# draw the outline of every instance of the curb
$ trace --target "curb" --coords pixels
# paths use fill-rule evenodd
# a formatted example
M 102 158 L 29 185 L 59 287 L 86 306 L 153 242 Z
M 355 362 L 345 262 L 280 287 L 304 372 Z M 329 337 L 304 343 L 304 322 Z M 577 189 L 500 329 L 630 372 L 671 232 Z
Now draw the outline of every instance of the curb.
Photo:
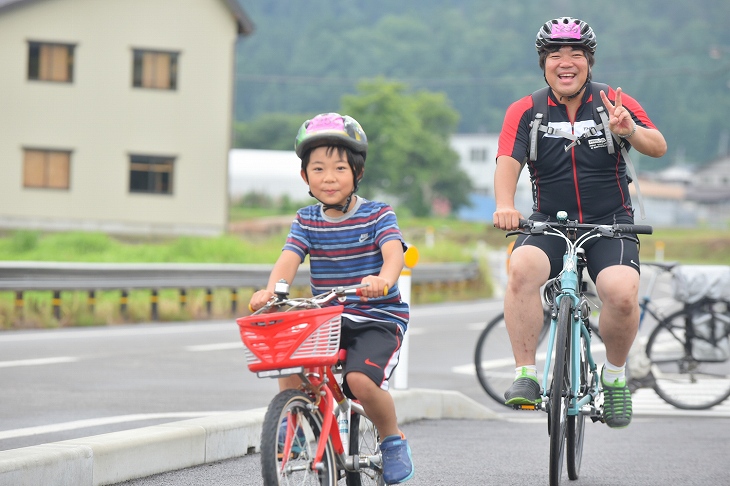
M 132 479 L 242 456 L 258 451 L 261 427 L 266 409 L 260 408 L 246 411 L 216 415 L 130 430 L 4 451 L 0 452 L 0 484 L 18 486 L 96 486 L 109 485 Z M 391 390 L 399 416 L 399 424 L 424 419 L 467 419 L 488 420 L 497 418 L 497 414 L 459 392 L 423 389 Z

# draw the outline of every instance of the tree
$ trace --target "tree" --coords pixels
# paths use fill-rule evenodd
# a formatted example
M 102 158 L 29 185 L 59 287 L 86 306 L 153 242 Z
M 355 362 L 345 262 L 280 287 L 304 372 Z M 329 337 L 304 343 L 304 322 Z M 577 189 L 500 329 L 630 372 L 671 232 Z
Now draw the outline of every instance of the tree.
M 234 146 L 240 148 L 278 150 L 293 150 L 295 137 L 303 121 L 312 117 L 307 115 L 297 115 L 278 113 L 263 114 L 251 122 L 237 122 L 235 125 Z
M 395 197 L 400 206 L 407 208 L 416 216 L 430 215 L 433 201 L 437 199 L 446 199 L 453 210 L 469 204 L 468 196 L 472 189 L 472 182 L 459 166 L 459 155 L 450 148 L 449 140 L 458 123 L 458 114 L 450 107 L 445 94 L 422 91 L 409 94 L 406 85 L 379 79 L 359 82 L 357 95 L 344 95 L 341 101 L 343 114 L 348 114 L 359 121 L 368 137 L 369 147 L 364 178 L 361 191 L 365 197 L 373 197 L 379 194 L 386 194 Z

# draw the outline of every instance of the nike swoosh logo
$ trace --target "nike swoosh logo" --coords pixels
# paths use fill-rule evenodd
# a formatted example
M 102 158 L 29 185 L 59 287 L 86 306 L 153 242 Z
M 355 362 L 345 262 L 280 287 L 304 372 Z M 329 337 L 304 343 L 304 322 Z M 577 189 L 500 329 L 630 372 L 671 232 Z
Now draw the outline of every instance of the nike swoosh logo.
M 634 265 L 638 268 L 640 267 L 639 264 L 638 264 L 632 260 L 631 258 L 630 263 Z
M 378 365 L 370 361 L 368 357 L 365 361 L 366 366 L 367 365 L 376 367 L 380 369 L 381 367 Z

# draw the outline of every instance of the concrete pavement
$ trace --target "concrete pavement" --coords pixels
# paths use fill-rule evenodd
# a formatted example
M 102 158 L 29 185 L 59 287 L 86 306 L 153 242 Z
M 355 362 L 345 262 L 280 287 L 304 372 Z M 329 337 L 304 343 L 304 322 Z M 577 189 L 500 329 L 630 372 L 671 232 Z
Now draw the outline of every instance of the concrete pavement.
M 263 408 L 243 412 L 229 413 L 71 440 L 52 443 L 0 452 L 0 486 L 95 486 L 115 484 L 127 480 L 242 456 L 258 451 L 261 426 L 265 412 Z M 392 390 L 401 424 L 422 419 L 467 419 L 488 420 L 497 418 L 497 414 L 459 392 L 424 389 Z

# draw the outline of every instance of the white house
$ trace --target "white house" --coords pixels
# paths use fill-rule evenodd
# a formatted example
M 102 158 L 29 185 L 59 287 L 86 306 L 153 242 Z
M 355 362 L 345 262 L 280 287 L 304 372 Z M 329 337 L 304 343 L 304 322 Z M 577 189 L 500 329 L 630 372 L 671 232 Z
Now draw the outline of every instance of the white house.
M 250 34 L 254 27 L 236 0 L 0 0 L 0 125 L 3 129 L 0 147 L 0 228 L 27 228 L 49 230 L 96 230 L 121 233 L 164 234 L 217 234 L 225 231 L 228 217 L 227 162 L 232 133 L 235 45 L 239 36 Z

